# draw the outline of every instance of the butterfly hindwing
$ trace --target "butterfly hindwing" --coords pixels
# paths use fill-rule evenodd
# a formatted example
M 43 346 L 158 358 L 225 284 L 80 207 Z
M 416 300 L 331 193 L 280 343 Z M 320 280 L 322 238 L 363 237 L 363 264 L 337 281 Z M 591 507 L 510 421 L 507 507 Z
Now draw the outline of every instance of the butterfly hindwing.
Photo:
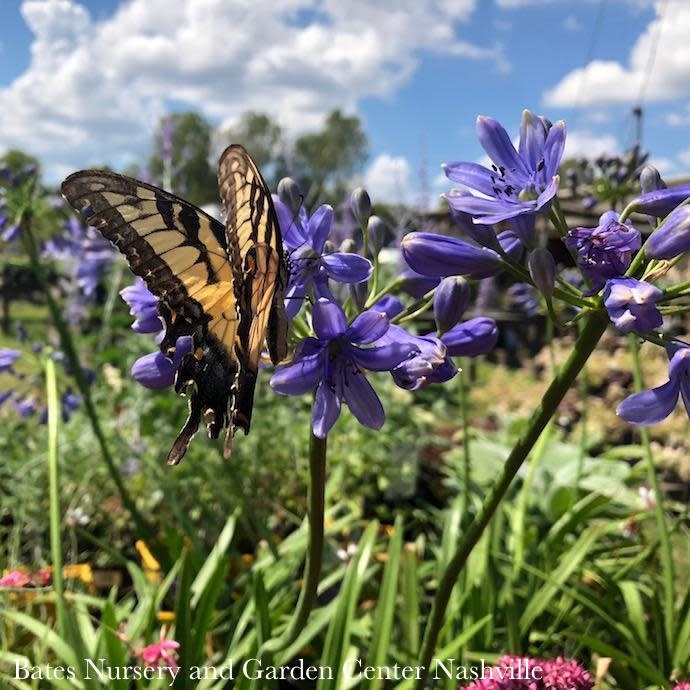
M 63 181 L 62 192 L 69 203 L 80 212 L 87 223 L 97 229 L 124 254 L 133 272 L 145 281 L 149 289 L 160 301 L 160 311 L 166 323 L 166 336 L 161 346 L 162 353 L 170 357 L 179 336 L 193 336 L 193 352 L 183 359 L 177 374 L 176 389 L 183 393 L 189 383 L 194 387 L 190 400 L 190 416 L 169 454 L 168 461 L 175 465 L 181 458 L 203 417 L 210 435 L 216 438 L 223 426 L 230 425 L 227 412 L 230 398 L 236 388 L 239 369 L 236 350 L 240 321 L 238 298 L 241 287 L 238 282 L 239 254 L 234 241 L 229 243 L 225 228 L 217 221 L 186 201 L 146 183 L 109 172 L 88 170 L 75 173 Z
M 240 321 L 238 354 L 241 364 L 236 405 L 233 416 L 234 424 L 248 432 L 250 425 L 254 391 L 263 344 L 266 339 L 271 360 L 276 364 L 287 356 L 287 321 L 284 308 L 284 293 L 287 280 L 287 271 L 283 255 L 282 239 L 270 192 L 257 167 L 245 149 L 237 144 L 227 148 L 220 157 L 218 178 L 220 195 L 225 209 L 226 242 L 237 245 L 242 276 L 237 295 L 239 303 Z

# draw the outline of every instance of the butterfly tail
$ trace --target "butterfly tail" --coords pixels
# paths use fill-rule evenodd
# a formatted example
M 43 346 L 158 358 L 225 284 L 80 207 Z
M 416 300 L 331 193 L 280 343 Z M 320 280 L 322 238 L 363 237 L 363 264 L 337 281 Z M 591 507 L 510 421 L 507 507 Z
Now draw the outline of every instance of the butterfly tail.
M 189 416 L 173 445 L 168 455 L 167 462 L 168 465 L 177 465 L 185 454 L 193 438 L 197 432 L 201 421 L 202 411 L 202 407 L 201 403 L 196 395 L 192 395 L 189 402 Z
M 239 375 L 237 395 L 235 401 L 235 408 L 233 412 L 232 426 L 236 428 L 241 428 L 247 434 L 249 433 L 253 406 L 254 395 L 257 378 L 257 372 L 249 369 L 243 369 Z

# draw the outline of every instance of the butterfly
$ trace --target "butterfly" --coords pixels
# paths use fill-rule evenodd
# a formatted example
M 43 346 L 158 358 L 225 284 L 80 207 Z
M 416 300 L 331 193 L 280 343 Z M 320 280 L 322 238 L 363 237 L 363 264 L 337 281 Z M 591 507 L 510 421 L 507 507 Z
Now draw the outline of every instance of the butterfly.
M 168 455 L 168 464 L 177 464 L 184 455 L 203 418 L 209 436 L 214 439 L 227 427 L 224 455 L 230 457 L 235 429 L 249 433 L 257 377 L 264 340 L 274 364 L 287 356 L 287 320 L 284 307 L 284 294 L 288 276 L 280 229 L 269 189 L 255 163 L 243 146 L 231 145 L 221 155 L 218 167 L 219 192 L 226 213 L 224 225 L 194 205 L 153 185 L 108 171 L 83 170 L 66 177 L 60 188 L 68 203 L 80 213 L 85 222 L 98 230 L 124 255 L 132 271 L 142 278 L 159 301 L 158 310 L 165 324 L 165 335 L 159 347 L 164 355 L 172 360 L 179 337 L 192 337 L 192 352 L 183 356 L 176 374 L 175 389 L 179 395 L 189 394 L 189 415 Z

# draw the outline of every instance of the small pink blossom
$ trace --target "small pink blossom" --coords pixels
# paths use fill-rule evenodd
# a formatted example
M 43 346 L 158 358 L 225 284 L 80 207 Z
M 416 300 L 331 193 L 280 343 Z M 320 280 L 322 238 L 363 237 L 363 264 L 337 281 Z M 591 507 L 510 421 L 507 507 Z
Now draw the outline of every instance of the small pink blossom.
M 148 666 L 157 666 L 162 665 L 176 669 L 178 668 L 176 661 L 176 657 L 175 650 L 179 648 L 180 644 L 174 640 L 165 638 L 161 638 L 159 642 L 149 645 L 138 652 L 138 654 Z
M 543 660 L 535 658 L 504 656 L 498 662 L 489 678 L 491 667 L 486 668 L 485 678 L 463 687 L 467 690 L 591 690 L 593 686 L 591 676 L 576 660 L 566 660 L 560 657 L 555 660 Z
M 33 574 L 31 579 L 33 584 L 40 587 L 44 587 L 49 585 L 52 580 L 52 572 L 46 568 L 42 568 L 37 571 Z
M 19 588 L 24 587 L 31 582 L 31 578 L 26 574 L 20 571 L 11 571 L 0 579 L 0 587 L 10 587 Z
M 681 682 L 674 686 L 673 690 L 690 690 L 690 682 L 686 681 L 682 682 Z

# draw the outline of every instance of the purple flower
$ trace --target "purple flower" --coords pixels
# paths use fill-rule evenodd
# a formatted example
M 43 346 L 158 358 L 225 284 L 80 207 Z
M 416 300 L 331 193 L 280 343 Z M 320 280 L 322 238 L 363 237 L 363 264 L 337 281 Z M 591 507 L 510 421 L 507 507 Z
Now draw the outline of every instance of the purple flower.
M 21 350 L 14 350 L 6 347 L 4 348 L 0 348 L 0 372 L 11 372 L 13 366 L 16 361 L 22 354 Z
M 434 316 L 438 332 L 442 333 L 448 331 L 459 322 L 468 306 L 470 297 L 470 291 L 468 282 L 460 276 L 451 276 L 443 279 L 437 288 L 434 295 Z
M 499 334 L 497 324 L 493 319 L 486 317 L 477 317 L 457 325 L 441 336 L 441 341 L 445 345 L 450 356 L 464 356 L 473 357 L 486 354 L 494 348 L 497 342 Z
M 536 316 L 539 312 L 539 295 L 536 289 L 531 285 L 527 283 L 517 283 L 512 285 L 508 288 L 507 293 L 510 304 L 522 312 L 530 318 Z
M 644 334 L 662 326 L 663 318 L 655 303 L 663 297 L 663 292 L 658 288 L 650 283 L 630 278 L 615 278 L 607 281 L 604 293 L 604 302 L 611 320 L 621 333 L 628 333 L 634 330 Z
M 0 407 L 12 397 L 13 393 L 12 391 L 4 391 L 0 392 Z
M 181 336 L 176 342 L 173 360 L 168 359 L 159 350 L 141 357 L 134 362 L 131 369 L 132 376 L 141 384 L 148 388 L 155 389 L 167 388 L 173 385 L 177 371 L 184 357 L 192 352 L 193 342 L 192 336 Z
M 0 239 L 5 242 L 13 242 L 19 238 L 19 225 L 15 223 L 7 226 L 0 235 Z
M 396 297 L 389 295 L 385 295 L 373 305 L 372 309 L 376 311 L 382 311 L 387 315 L 389 319 L 392 319 L 403 311 L 404 307 L 401 301 Z
M 645 426 L 653 425 L 661 422 L 671 414 L 681 396 L 688 415 L 690 415 L 690 346 L 677 346 L 670 350 L 669 380 L 661 386 L 629 395 L 619 406 L 616 411 L 618 415 L 631 424 Z
M 132 326 L 133 331 L 140 333 L 157 333 L 163 330 L 164 325 L 158 312 L 158 299 L 150 292 L 141 278 L 138 276 L 133 284 L 124 288 L 120 291 L 120 295 L 130 308 L 130 315 L 137 317 Z
M 271 380 L 271 386 L 276 392 L 286 395 L 300 395 L 317 388 L 312 415 L 312 424 L 315 435 L 323 439 L 337 420 L 344 401 L 360 424 L 378 430 L 384 424 L 385 414 L 381 402 L 364 375 L 366 371 L 389 371 L 415 352 L 415 347 L 406 342 L 395 342 L 380 346 L 376 342 L 386 334 L 390 327 L 388 317 L 382 312 L 371 310 L 361 313 L 349 327 L 345 315 L 340 306 L 321 297 L 314 305 L 312 317 L 316 338 L 308 337 L 298 346 L 292 362 L 277 369 Z
M 620 223 L 618 214 L 612 210 L 601 216 L 599 224 L 596 228 L 579 227 L 569 231 L 565 241 L 568 248 L 577 252 L 578 264 L 587 278 L 591 281 L 594 292 L 600 290 L 608 279 L 622 276 L 630 265 L 633 253 L 641 247 L 641 234 L 630 225 Z
M 454 201 L 454 209 L 470 214 L 476 221 L 486 224 L 492 224 L 521 215 L 530 214 L 545 209 L 557 192 L 559 182 L 558 169 L 565 145 L 565 124 L 562 120 L 552 126 L 550 122 L 525 110 L 521 118 L 519 147 L 516 151 L 506 131 L 496 120 L 480 116 L 477 120 L 477 132 L 479 140 L 493 164 L 491 169 L 469 162 L 456 162 L 443 165 L 445 173 L 449 179 L 477 192 L 477 196 L 458 196 Z
M 671 259 L 676 257 L 690 249 L 690 205 L 683 205 L 672 211 L 661 226 L 651 236 L 645 246 L 645 253 L 648 257 L 656 259 Z
M 406 268 L 398 275 L 401 282 L 401 289 L 415 299 L 420 299 L 429 292 L 438 286 L 440 279 L 438 276 L 430 277 L 422 275 L 418 273 L 410 268 Z
M 303 301 L 312 289 L 315 298 L 332 298 L 328 285 L 329 278 L 341 283 L 356 284 L 369 279 L 373 269 L 372 264 L 365 258 L 356 254 L 336 252 L 324 255 L 324 248 L 330 232 L 333 219 L 333 208 L 327 205 L 322 205 L 308 218 L 303 206 L 296 217 L 279 198 L 274 197 L 274 205 L 281 229 L 284 243 L 290 253 L 292 269 L 286 295 L 286 312 L 289 319 L 293 318 L 299 311 Z
M 404 237 L 401 244 L 402 253 L 409 266 L 418 273 L 429 276 L 442 276 L 463 275 L 475 278 L 483 278 L 493 275 L 501 269 L 502 263 L 499 253 L 487 248 L 474 246 L 466 242 L 454 238 L 426 232 L 411 232 Z
M 35 413 L 37 409 L 36 405 L 34 401 L 30 399 L 24 399 L 15 401 L 14 406 L 16 411 L 21 418 L 27 418 L 31 417 Z
M 74 412 L 78 409 L 82 401 L 82 396 L 74 394 L 70 388 L 61 396 L 61 406 L 62 418 L 64 422 L 68 422 L 73 412 Z
M 635 209 L 640 212 L 660 218 L 667 216 L 671 211 L 690 197 L 690 184 L 686 184 L 680 186 L 668 189 L 660 189 L 642 194 L 633 202 Z

